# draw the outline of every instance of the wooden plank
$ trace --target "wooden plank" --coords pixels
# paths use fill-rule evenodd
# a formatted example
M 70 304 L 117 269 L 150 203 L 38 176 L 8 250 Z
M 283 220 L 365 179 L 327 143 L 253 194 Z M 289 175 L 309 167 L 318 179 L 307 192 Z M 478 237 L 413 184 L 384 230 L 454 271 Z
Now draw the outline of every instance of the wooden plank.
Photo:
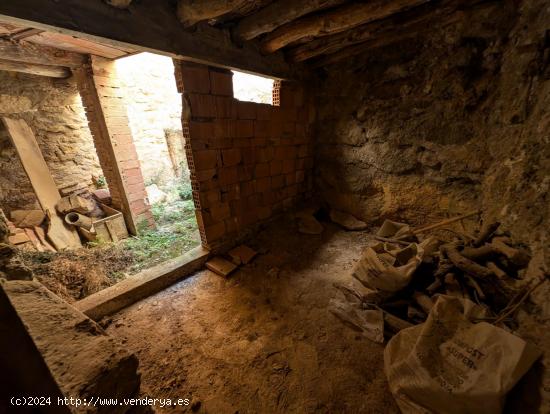
M 63 79 L 71 76 L 71 72 L 69 68 L 60 66 L 53 66 L 33 64 L 24 63 L 11 61 L 0 59 L 0 70 L 15 72 L 25 73 L 35 75 L 55 78 L 59 78 Z
M 84 55 L 69 52 L 58 49 L 33 44 L 29 42 L 14 42 L 0 39 L 0 57 L 5 60 L 21 62 L 33 64 L 57 66 L 76 67 L 82 66 L 87 61 Z
M 248 42 L 241 47 L 232 43 L 230 32 L 207 26 L 198 28 L 193 32 L 186 31 L 177 18 L 175 9 L 169 1 L 143 0 L 132 4 L 128 10 L 119 10 L 101 1 L 65 0 L 44 3 L 44 0 L 1 0 L 0 5 L 0 20 L 10 23 L 71 35 L 119 48 L 126 48 L 157 53 L 176 58 L 268 76 L 278 79 L 298 78 L 304 69 L 297 65 L 291 67 L 284 59 L 282 52 L 269 56 L 261 56 L 257 42 Z
M 76 231 L 65 226 L 64 221 L 56 213 L 55 206 L 61 197 L 40 150 L 33 132 L 24 120 L 19 120 L 3 117 L 2 120 L 11 138 L 13 144 L 20 158 L 22 164 L 34 190 L 38 200 L 42 208 L 48 215 L 50 219 L 50 228 L 47 235 L 58 250 L 66 248 L 75 248 L 81 246 L 80 240 Z
M 100 56 L 111 59 L 122 57 L 127 55 L 130 51 L 123 50 L 110 46 L 104 45 L 84 39 L 80 39 L 76 37 L 57 33 L 43 32 L 26 39 L 29 41 L 40 45 L 52 47 L 72 52 L 83 54 L 91 54 Z

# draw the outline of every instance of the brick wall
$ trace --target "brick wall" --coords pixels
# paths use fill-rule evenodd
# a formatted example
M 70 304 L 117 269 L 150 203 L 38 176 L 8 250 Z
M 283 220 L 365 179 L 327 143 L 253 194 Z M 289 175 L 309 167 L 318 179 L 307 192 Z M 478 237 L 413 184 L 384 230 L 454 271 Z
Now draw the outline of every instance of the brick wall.
M 300 85 L 288 82 L 281 82 L 277 84 L 278 106 L 239 101 L 233 98 L 232 71 L 186 62 L 175 61 L 176 80 L 183 99 L 183 112 L 182 119 L 188 160 L 194 193 L 197 219 L 203 242 L 208 247 L 212 248 L 237 235 L 246 228 L 265 220 L 287 209 L 310 192 L 312 185 L 311 173 L 313 164 L 312 152 L 311 127 L 313 112 Z
M 124 213 L 127 225 L 131 233 L 136 234 L 138 226 L 143 222 L 148 226 L 155 226 L 147 196 L 140 165 L 130 129 L 124 101 L 123 91 L 120 87 L 120 82 L 117 77 L 114 62 L 104 59 L 92 56 L 89 63 L 75 73 L 99 160 L 113 199 L 113 205 Z

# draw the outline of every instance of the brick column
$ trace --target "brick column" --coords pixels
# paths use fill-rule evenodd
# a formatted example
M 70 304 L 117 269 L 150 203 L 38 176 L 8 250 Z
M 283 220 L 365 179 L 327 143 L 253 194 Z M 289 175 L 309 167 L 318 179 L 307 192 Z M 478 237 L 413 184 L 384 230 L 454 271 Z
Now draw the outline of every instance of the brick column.
M 114 207 L 122 211 L 130 233 L 137 234 L 139 226 L 154 227 L 154 222 L 147 196 L 139 160 L 132 137 L 122 92 L 113 61 L 97 57 L 91 56 L 89 63 L 83 67 L 74 71 L 99 160 L 111 194 Z

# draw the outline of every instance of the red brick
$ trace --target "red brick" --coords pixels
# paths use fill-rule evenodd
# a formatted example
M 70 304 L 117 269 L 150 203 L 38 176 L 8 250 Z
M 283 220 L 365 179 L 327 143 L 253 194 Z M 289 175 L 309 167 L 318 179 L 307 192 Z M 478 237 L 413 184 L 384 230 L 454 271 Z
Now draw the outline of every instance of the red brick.
M 272 214 L 272 210 L 270 206 L 263 206 L 258 208 L 258 218 L 261 220 L 265 220 L 269 218 Z
M 217 166 L 218 156 L 218 151 L 214 150 L 205 150 L 201 151 L 197 151 L 193 152 L 193 160 L 195 167 L 195 171 L 200 171 L 212 169 Z
M 199 141 L 204 141 L 209 139 L 214 136 L 214 122 L 189 121 L 189 135 L 192 143 Z
M 295 135 L 295 122 L 289 121 L 290 122 L 285 122 L 283 123 L 282 136 L 285 137 L 294 137 Z
M 308 146 L 306 145 L 300 145 L 298 148 L 298 157 L 300 158 L 304 158 L 308 156 Z
M 199 94 L 193 93 L 189 93 L 189 98 L 191 113 L 194 118 L 216 118 L 216 104 L 214 96 L 210 95 Z
M 237 184 L 228 185 L 222 188 L 221 193 L 221 198 L 223 202 L 227 202 L 235 200 L 240 199 L 241 194 L 240 191 L 240 186 L 237 182 Z
M 224 149 L 226 150 L 222 150 L 222 157 L 223 165 L 226 166 L 233 166 L 239 164 L 241 161 L 241 153 L 240 149 Z
M 296 174 L 296 182 L 299 183 L 303 182 L 304 180 L 304 171 L 297 171 Z
M 268 137 L 270 132 L 269 123 L 268 121 L 262 121 L 258 120 L 254 122 L 254 137 Z
M 235 124 L 235 136 L 238 137 L 242 138 L 249 137 L 253 137 L 254 135 L 254 126 L 253 121 L 249 120 L 238 120 Z
M 237 105 L 237 109 L 238 117 L 239 119 L 252 120 L 256 119 L 256 108 L 257 104 L 250 102 L 236 101 Z
M 208 68 L 207 66 L 194 64 L 190 64 L 182 63 L 181 66 L 181 73 L 183 86 L 183 90 L 186 92 L 210 93 L 210 80 Z
M 270 173 L 272 176 L 276 175 L 281 174 L 283 167 L 283 163 L 284 162 L 275 160 L 270 162 Z
M 241 189 L 241 194 L 244 198 L 245 197 L 252 195 L 256 190 L 256 182 L 255 180 L 247 181 L 242 181 L 242 179 L 240 183 Z
M 249 165 L 247 164 L 252 164 L 256 163 L 256 148 L 252 147 L 248 147 L 250 148 L 243 148 L 241 149 L 242 157 L 244 164 Z
M 220 222 L 209 226 L 204 229 L 204 231 L 206 238 L 207 243 L 210 243 L 223 237 L 226 231 L 225 223 L 224 222 Z
M 252 138 L 248 137 L 246 138 L 234 138 L 233 141 L 233 146 L 239 148 L 251 147 L 251 142 Z
M 251 180 L 254 178 L 254 174 L 255 166 L 253 165 L 239 165 L 238 168 L 238 175 L 239 181 L 246 181 Z
M 275 189 L 282 188 L 284 185 L 285 187 L 285 176 L 283 175 L 278 175 L 273 177 L 272 178 L 272 188 Z
M 202 207 L 207 208 L 214 204 L 219 202 L 220 200 L 220 192 L 218 189 L 214 190 L 200 192 L 199 199 L 200 199 L 200 203 Z
M 233 95 L 233 84 L 232 79 L 233 75 L 232 72 L 223 70 L 221 71 L 216 69 L 210 68 L 210 75 L 211 93 L 214 95 L 220 95 L 232 97 Z
M 292 185 L 296 183 L 296 176 L 295 172 L 287 174 L 285 176 L 286 185 L 288 186 Z
M 195 174 L 197 181 L 201 182 L 210 181 L 214 179 L 217 173 L 217 169 L 207 169 L 209 170 L 196 171 Z M 202 189 L 202 185 L 201 183 L 201 187 Z
M 257 157 L 257 162 L 259 163 L 263 163 L 268 162 L 274 159 L 275 149 L 276 148 L 271 147 L 267 147 L 265 148 L 261 148 L 257 149 L 256 153 Z
M 216 102 L 216 113 L 218 118 L 233 119 L 237 119 L 237 107 L 236 102 L 233 98 L 229 97 L 221 96 L 216 96 L 215 100 Z
M 214 121 L 214 136 L 217 138 L 231 138 L 236 135 L 235 130 L 235 121 L 226 119 L 218 119 Z
M 290 159 L 290 160 L 287 159 L 283 161 L 282 173 L 287 174 L 295 171 L 296 167 L 296 165 L 295 160 Z
M 226 229 L 226 233 L 229 234 L 234 233 L 238 231 L 240 226 L 237 218 L 230 218 L 226 220 L 225 221 Z
M 269 137 L 274 138 L 280 138 L 282 134 L 283 126 L 282 128 L 282 123 L 277 121 L 271 120 L 269 126 Z
M 257 164 L 255 170 L 255 177 L 258 178 L 266 177 L 270 175 L 270 164 L 266 162 L 266 163 Z
M 231 215 L 230 210 L 229 203 L 225 202 L 226 203 L 218 203 L 214 205 L 209 208 L 212 218 L 215 222 L 222 221 L 230 217 Z
M 256 109 L 256 118 L 259 120 L 263 120 L 265 121 L 271 119 L 272 106 L 267 104 L 257 104 Z
M 271 177 L 267 177 L 261 178 L 256 180 L 256 192 L 261 193 L 268 191 L 271 189 Z
M 230 167 L 226 168 L 223 168 L 218 170 L 218 176 L 219 182 L 221 186 L 224 186 L 237 183 L 239 181 L 238 176 L 238 172 L 237 167 Z

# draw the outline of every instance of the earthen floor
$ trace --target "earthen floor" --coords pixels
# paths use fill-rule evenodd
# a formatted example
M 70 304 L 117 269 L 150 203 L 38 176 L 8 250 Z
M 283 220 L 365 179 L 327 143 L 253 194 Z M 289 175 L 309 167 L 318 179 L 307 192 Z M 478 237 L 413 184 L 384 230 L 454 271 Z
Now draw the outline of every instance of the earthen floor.
M 352 268 L 370 237 L 369 232 L 345 232 L 326 222 L 322 236 L 299 235 L 291 225 L 281 221 L 273 224 L 259 234 L 249 245 L 262 253 L 252 262 L 225 279 L 207 270 L 201 271 L 173 286 L 132 306 L 113 316 L 107 333 L 119 338 L 127 348 L 139 357 L 142 377 L 142 394 L 154 398 L 187 398 L 200 402 L 199 413 L 392 413 L 398 410 L 389 391 L 383 369 L 383 345 L 372 343 L 336 319 L 328 310 L 329 300 L 342 294 L 332 285 L 351 277 Z M 155 408 L 161 413 L 191 412 L 191 406 Z

